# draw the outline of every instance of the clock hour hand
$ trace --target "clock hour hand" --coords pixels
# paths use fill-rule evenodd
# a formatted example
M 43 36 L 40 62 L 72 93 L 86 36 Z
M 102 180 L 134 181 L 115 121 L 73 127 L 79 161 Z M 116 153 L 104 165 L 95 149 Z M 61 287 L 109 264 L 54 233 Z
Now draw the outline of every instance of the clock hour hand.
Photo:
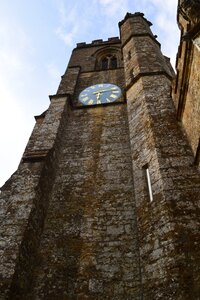
M 95 93 L 96 94 L 97 104 L 100 104 L 101 103 L 100 98 L 101 92 L 96 92 L 98 93 Z M 94 94 L 94 93 L 93 93 L 93 94 Z
M 96 94 L 97 101 L 98 100 L 99 100 L 101 93 L 99 92 L 94 94 Z

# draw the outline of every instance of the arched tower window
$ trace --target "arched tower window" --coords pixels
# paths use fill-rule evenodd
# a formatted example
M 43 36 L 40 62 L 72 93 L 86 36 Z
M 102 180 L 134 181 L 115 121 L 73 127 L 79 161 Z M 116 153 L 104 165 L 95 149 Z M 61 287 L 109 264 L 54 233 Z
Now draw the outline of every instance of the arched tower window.
M 117 68 L 117 58 L 114 56 L 112 56 L 110 60 L 110 68 L 113 68 L 111 69 L 116 68 Z
M 101 69 L 104 70 L 108 69 L 108 60 L 106 57 L 102 59 L 101 64 Z
M 101 68 L 102 70 L 111 69 L 117 68 L 117 57 L 114 55 L 108 55 L 104 57 L 103 57 L 101 61 Z
M 123 66 L 123 63 L 121 55 L 121 49 L 117 47 L 112 47 L 108 46 L 110 47 L 105 47 L 100 49 L 96 51 L 93 55 L 96 59 L 95 68 L 97 70 L 106 70 L 119 68 Z

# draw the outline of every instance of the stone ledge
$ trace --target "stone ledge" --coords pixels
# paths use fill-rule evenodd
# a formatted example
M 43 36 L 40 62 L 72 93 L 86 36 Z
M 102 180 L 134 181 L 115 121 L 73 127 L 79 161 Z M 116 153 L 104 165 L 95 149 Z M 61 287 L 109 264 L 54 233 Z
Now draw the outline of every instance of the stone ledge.
M 22 158 L 22 162 L 37 162 L 45 159 L 48 154 L 50 149 L 44 149 L 46 150 L 42 150 L 28 151 L 27 154 L 26 152 Z
M 156 35 L 154 36 L 147 32 L 146 33 L 134 34 L 133 34 L 122 44 L 122 48 L 134 37 L 143 37 L 147 36 L 145 37 L 150 37 L 159 47 L 160 49 L 161 45 L 156 39 L 157 37 Z
M 126 91 L 135 83 L 142 77 L 147 76 L 157 76 L 164 75 L 170 80 L 172 80 L 172 76 L 171 76 L 165 71 L 156 71 L 154 72 L 141 72 L 138 74 L 133 78 L 132 78 L 131 82 L 127 85 L 125 89 Z

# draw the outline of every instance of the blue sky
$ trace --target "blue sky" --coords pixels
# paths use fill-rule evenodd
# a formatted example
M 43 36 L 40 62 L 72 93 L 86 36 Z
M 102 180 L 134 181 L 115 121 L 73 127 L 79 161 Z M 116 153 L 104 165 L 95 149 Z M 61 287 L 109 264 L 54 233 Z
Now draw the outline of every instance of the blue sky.
M 158 40 L 161 44 L 163 53 L 171 58 L 172 63 L 174 66 L 179 38 L 179 32 L 176 21 L 177 0 L 170 0 L 166 2 L 162 0 L 40 0 L 0 0 L 0 39 L 1 43 L 0 50 L 0 136 L 1 140 L 0 157 L 0 186 L 6 181 L 17 168 L 25 147 L 34 125 L 34 116 L 41 113 L 49 107 L 49 95 L 55 94 L 60 80 L 60 76 L 64 73 L 72 50 L 78 42 L 88 42 L 101 38 L 106 40 L 110 37 L 119 36 L 118 22 L 122 20 L 127 12 L 134 12 L 139 11 L 144 13 L 146 18 L 153 23 L 152 29 L 154 34 L 158 35 Z

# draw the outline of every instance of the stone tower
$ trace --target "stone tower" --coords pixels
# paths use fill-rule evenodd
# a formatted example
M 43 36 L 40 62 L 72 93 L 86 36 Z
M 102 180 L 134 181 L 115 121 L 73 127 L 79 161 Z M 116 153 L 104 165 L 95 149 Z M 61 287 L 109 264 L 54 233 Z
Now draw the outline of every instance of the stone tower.
M 175 107 L 171 95 L 171 84 L 174 74 L 168 59 L 161 54 L 160 45 L 150 30 L 151 23 L 140 13 L 128 14 L 120 24 L 120 38 L 111 38 L 107 41 L 95 40 L 91 44 L 79 43 L 73 51 L 67 70 L 63 76 L 56 95 L 50 97 L 51 103 L 48 110 L 36 118 L 36 123 L 18 169 L 1 189 L 1 216 L 2 222 L 0 299 L 45 300 L 149 300 L 200 299 L 200 251 L 199 247 L 200 233 L 199 227 L 200 207 L 200 175 L 197 167 L 194 163 L 194 154 L 182 126 L 177 120 Z

